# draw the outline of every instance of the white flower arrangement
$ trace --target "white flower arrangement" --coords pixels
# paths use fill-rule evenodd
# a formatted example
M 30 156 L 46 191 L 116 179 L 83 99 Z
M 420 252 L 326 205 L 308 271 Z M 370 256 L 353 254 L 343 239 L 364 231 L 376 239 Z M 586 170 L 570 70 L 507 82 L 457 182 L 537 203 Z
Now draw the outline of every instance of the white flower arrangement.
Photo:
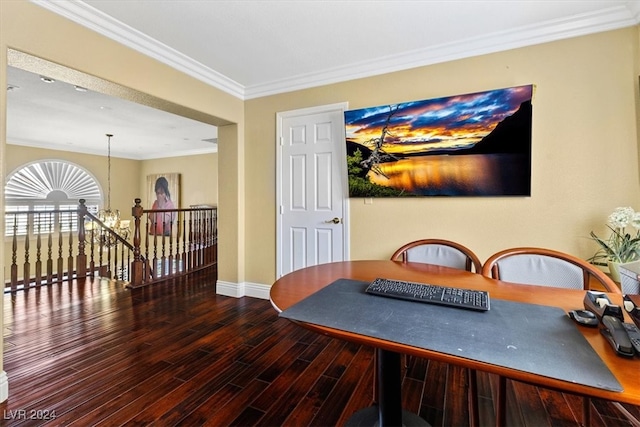
M 634 261 L 640 259 L 640 212 L 636 212 L 632 207 L 618 207 L 609 215 L 607 227 L 611 230 L 611 235 L 606 239 L 599 238 L 592 230 L 590 235 L 593 240 L 597 242 L 600 247 L 598 251 L 588 260 L 597 265 L 600 261 L 623 263 Z M 629 225 L 635 230 L 634 234 L 630 234 L 626 230 Z

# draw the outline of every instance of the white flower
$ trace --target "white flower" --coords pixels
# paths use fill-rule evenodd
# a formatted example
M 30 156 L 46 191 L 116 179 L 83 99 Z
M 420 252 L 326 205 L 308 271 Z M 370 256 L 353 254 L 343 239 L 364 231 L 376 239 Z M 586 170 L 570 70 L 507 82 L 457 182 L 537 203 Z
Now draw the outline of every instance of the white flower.
M 614 228 L 625 228 L 631 221 L 635 214 L 634 208 L 629 207 L 617 207 L 613 213 L 609 215 L 608 220 L 609 224 Z
M 640 231 L 640 212 L 635 212 L 632 217 L 631 222 L 631 224 L 635 229 L 639 229 Z
M 588 261 L 595 263 L 606 261 L 627 262 L 635 261 L 640 259 L 640 212 L 635 212 L 633 208 L 629 207 L 618 207 L 609 215 L 607 227 L 612 231 L 607 238 L 600 238 L 592 230 L 590 236 L 599 246 L 598 251 Z M 634 234 L 628 233 L 624 228 L 630 225 L 636 230 Z

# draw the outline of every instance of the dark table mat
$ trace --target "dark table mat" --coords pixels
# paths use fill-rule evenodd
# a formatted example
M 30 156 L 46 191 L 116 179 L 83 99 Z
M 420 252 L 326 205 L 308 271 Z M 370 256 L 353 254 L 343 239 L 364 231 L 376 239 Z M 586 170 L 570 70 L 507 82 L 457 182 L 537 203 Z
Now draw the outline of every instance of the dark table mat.
M 510 368 L 521 371 L 611 391 L 623 391 L 620 384 L 567 315 L 560 308 L 491 299 L 491 310 L 484 312 L 406 301 L 366 294 L 364 290 L 369 283 L 345 279 L 340 279 L 280 313 L 283 318 L 337 329 Z

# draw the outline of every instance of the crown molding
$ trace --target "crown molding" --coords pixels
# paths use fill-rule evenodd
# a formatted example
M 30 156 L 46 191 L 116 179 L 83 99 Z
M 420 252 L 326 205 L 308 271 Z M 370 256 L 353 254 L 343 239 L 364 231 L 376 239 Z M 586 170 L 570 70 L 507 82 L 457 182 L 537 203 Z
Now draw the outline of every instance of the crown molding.
M 640 23 L 640 1 L 635 0 L 633 1 L 628 2 L 628 7 L 636 24 Z
M 242 100 L 251 99 L 362 78 L 486 54 L 637 25 L 640 21 L 640 1 L 629 1 L 623 6 L 616 6 L 591 13 L 582 14 L 564 19 L 552 20 L 536 25 L 521 27 L 514 30 L 489 34 L 483 37 L 477 37 L 405 53 L 347 65 L 253 86 L 245 87 L 210 68 L 120 22 L 79 0 L 60 1 L 30 0 L 34 3 L 189 75 Z
M 578 15 L 564 19 L 552 20 L 537 25 L 525 26 L 509 31 L 498 32 L 479 37 L 454 42 L 381 58 L 340 67 L 263 84 L 247 87 L 245 91 L 245 99 L 252 99 L 290 91 L 298 90 L 399 71 L 523 47 L 637 25 L 640 21 L 640 1 L 628 2 L 627 6 L 617 6 L 591 13 Z
M 31 2 L 124 45 L 159 61 L 165 64 L 238 98 L 243 99 L 244 95 L 244 86 L 166 45 L 117 20 L 79 0 L 58 1 L 42 0 L 30 0 Z

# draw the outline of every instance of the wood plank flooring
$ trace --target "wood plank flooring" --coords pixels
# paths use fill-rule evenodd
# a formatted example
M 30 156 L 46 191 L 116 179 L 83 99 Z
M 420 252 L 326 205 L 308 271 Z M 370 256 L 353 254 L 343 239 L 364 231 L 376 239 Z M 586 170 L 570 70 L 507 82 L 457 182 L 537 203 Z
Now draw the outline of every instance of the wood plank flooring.
M 278 317 L 268 301 L 250 298 L 232 298 L 215 295 L 215 276 L 204 273 L 165 284 L 130 290 L 113 281 L 98 279 L 60 284 L 4 295 L 4 367 L 9 379 L 9 400 L 1 404 L 3 426 L 69 425 L 76 426 L 341 426 L 354 412 L 372 403 L 373 349 L 317 335 Z M 417 358 L 408 358 L 403 385 L 403 406 L 436 426 L 469 426 L 465 372 L 460 368 Z M 508 394 L 508 423 L 514 426 L 579 426 L 581 398 L 509 381 Z M 480 425 L 494 425 L 493 397 L 497 384 L 496 378 L 479 373 Z M 592 401 L 592 426 L 630 426 L 610 402 Z M 636 407 L 628 409 L 640 416 Z

